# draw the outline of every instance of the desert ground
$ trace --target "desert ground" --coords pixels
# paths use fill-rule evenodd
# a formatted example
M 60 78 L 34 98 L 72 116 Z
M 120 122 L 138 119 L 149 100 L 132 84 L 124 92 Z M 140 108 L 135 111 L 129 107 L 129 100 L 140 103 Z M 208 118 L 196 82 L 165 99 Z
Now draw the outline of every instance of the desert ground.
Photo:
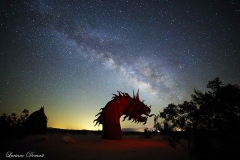
M 160 135 L 156 135 L 149 138 L 145 138 L 140 135 L 123 135 L 123 140 L 105 140 L 101 139 L 101 135 L 87 134 L 86 135 L 78 134 L 73 135 L 69 134 L 53 133 L 49 133 L 46 135 L 36 135 L 28 136 L 22 139 L 12 141 L 5 143 L 1 152 L 1 157 L 8 158 L 11 157 L 6 155 L 10 155 L 13 157 L 10 159 L 20 159 L 14 157 L 23 155 L 26 159 L 27 154 L 29 159 L 33 158 L 35 159 L 37 158 L 33 156 L 44 156 L 37 159 L 64 159 L 71 160 L 75 159 L 84 160 L 92 159 L 96 160 L 147 160 L 145 159 L 154 160 L 184 160 L 188 159 L 188 155 L 181 146 L 177 146 L 177 150 L 172 148 L 164 141 Z M 63 136 L 69 136 L 73 138 L 76 144 L 68 144 L 63 142 Z

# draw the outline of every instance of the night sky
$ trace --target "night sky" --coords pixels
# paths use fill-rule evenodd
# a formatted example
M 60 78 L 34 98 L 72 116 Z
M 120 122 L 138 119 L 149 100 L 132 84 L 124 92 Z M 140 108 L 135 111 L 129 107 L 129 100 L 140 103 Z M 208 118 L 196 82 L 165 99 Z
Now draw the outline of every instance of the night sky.
M 58 1 L 42 0 L 20 1 L 2 0 L 0 6 L 0 114 L 5 113 L 9 115 L 13 112 L 20 114 L 23 109 L 28 109 L 31 113 L 45 106 L 45 113 L 48 118 L 48 127 L 72 129 L 85 129 L 94 130 L 101 129 L 101 125 L 94 127 L 93 121 L 100 108 L 104 107 L 112 97 L 112 93 L 117 93 L 117 90 L 131 94 L 139 89 L 140 100 L 145 100 L 144 104 L 152 106 L 152 113 L 157 114 L 170 103 L 177 104 L 189 99 L 194 89 L 205 91 L 207 83 L 217 77 L 225 83 L 240 84 L 240 5 L 238 0 L 153 0 L 138 0 L 83 0 L 76 1 L 64 0 Z M 143 124 L 137 124 L 126 121 L 121 124 L 122 128 L 141 128 Z M 149 118 L 145 127 L 153 128 L 153 118 Z

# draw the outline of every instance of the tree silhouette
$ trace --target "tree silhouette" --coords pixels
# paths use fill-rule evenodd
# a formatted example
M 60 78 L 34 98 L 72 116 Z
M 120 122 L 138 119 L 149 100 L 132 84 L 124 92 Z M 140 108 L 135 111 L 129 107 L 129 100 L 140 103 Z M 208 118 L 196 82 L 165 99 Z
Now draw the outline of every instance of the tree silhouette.
M 230 148 L 233 152 L 239 145 L 238 140 L 239 142 L 240 124 L 240 89 L 238 85 L 226 84 L 228 85 L 223 84 L 217 77 L 213 81 L 208 82 L 207 87 L 209 91 L 203 92 L 194 89 L 194 93 L 191 95 L 192 99 L 191 101 L 185 101 L 181 104 L 176 105 L 174 104 L 169 104 L 158 116 L 163 119 L 162 123 L 154 126 L 158 126 L 161 131 L 168 136 L 167 140 L 172 147 L 176 147 L 176 143 L 178 143 L 181 138 L 187 138 L 189 155 L 190 157 L 194 156 L 202 158 L 207 158 L 203 156 L 219 152 L 219 157 L 226 152 L 226 148 Z M 173 132 L 175 131 L 183 131 L 181 132 Z
M 29 111 L 26 109 L 24 109 L 19 116 L 15 113 L 10 114 L 12 115 L 8 115 L 4 113 L 0 116 L 0 126 L 1 130 L 0 134 L 3 139 L 5 139 L 7 136 L 10 139 L 18 138 L 22 136 L 23 134 L 22 128 L 23 124 L 24 120 L 25 121 L 29 114 Z

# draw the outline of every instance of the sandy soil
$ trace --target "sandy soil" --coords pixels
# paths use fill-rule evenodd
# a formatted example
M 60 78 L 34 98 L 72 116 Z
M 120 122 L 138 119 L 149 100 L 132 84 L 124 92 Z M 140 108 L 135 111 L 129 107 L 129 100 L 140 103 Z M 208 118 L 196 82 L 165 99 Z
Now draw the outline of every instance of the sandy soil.
M 17 156 L 20 155 L 24 155 L 26 158 L 26 154 L 31 152 L 30 156 L 37 155 L 44 155 L 44 157 L 39 159 L 66 159 L 70 160 L 75 159 L 85 160 L 89 159 L 108 160 L 108 159 L 115 160 L 143 160 L 147 159 L 158 160 L 183 160 L 187 159 L 187 153 L 179 146 L 176 150 L 168 146 L 168 144 L 162 140 L 160 136 L 156 136 L 146 139 L 138 135 L 124 135 L 122 140 L 105 140 L 101 139 L 101 135 L 95 135 L 91 134 L 83 135 L 68 135 L 57 133 L 48 133 L 45 138 L 41 141 L 37 141 L 42 137 L 41 135 L 29 136 L 23 139 L 10 142 L 4 145 L 2 150 L 0 160 L 3 157 L 7 158 L 6 156 L 7 152 Z M 69 144 L 63 143 L 62 138 L 65 136 L 69 136 L 73 138 L 76 144 Z M 15 157 L 10 159 L 16 159 Z M 27 158 L 32 159 L 33 157 Z

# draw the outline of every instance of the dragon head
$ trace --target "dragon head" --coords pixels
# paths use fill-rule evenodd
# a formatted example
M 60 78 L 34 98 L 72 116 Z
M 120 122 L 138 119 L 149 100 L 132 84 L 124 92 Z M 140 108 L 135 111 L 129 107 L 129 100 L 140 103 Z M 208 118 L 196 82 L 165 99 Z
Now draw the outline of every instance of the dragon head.
M 123 121 L 128 117 L 128 120 L 132 120 L 134 122 L 139 123 L 143 122 L 143 124 L 146 124 L 147 120 L 147 118 L 152 116 L 153 115 L 149 115 L 151 111 L 151 106 L 148 107 L 148 106 L 144 104 L 144 101 L 140 101 L 139 96 L 139 89 L 136 95 L 134 95 L 134 90 L 133 93 L 133 99 L 132 97 L 130 101 L 129 99 L 130 104 L 131 105 L 124 110 L 124 116 L 125 114 Z

